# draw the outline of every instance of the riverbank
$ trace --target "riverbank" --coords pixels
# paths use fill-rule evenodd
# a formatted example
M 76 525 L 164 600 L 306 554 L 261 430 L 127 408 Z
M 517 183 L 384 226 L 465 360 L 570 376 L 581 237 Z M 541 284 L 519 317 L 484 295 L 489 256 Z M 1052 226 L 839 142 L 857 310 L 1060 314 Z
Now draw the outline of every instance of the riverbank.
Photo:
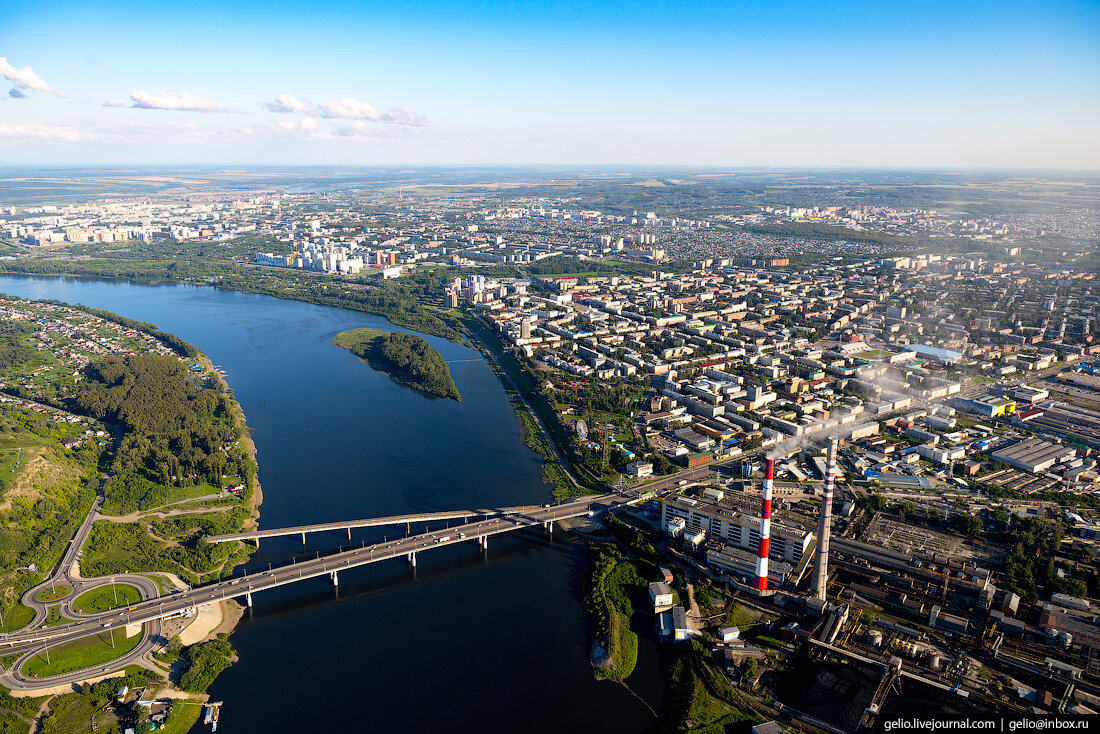
M 248 453 L 252 463 L 253 471 L 251 476 L 245 478 L 250 495 L 249 500 L 250 515 L 244 525 L 246 529 L 253 530 L 257 529 L 259 525 L 260 507 L 263 501 L 262 487 L 258 478 L 258 466 L 256 446 L 247 423 L 246 415 L 235 395 L 232 400 L 235 424 L 241 429 L 241 443 Z M 207 355 L 200 353 L 198 359 L 205 369 L 215 376 L 216 381 L 227 391 L 233 393 L 221 370 L 215 367 Z
M 145 285 L 168 283 L 203 286 L 376 314 L 401 327 L 454 341 L 461 341 L 462 335 L 437 309 L 425 307 L 416 297 L 420 288 L 438 286 L 438 277 L 426 273 L 369 284 L 361 280 L 329 281 L 319 288 L 319 274 L 227 262 L 189 262 L 183 267 L 173 259 L 144 261 L 100 259 L 81 260 L 41 257 L 27 257 L 17 260 L 0 263 L 0 273 L 19 276 L 117 279 Z

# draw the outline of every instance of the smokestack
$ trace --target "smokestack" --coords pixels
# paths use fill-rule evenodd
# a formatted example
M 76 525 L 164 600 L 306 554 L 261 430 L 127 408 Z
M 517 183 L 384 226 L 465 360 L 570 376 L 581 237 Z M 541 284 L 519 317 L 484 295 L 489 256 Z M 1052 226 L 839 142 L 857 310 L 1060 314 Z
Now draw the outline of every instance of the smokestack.
M 763 501 L 760 531 L 760 539 L 756 569 L 756 589 L 761 592 L 768 591 L 768 567 L 771 507 L 773 488 L 774 459 L 768 458 L 766 462 L 766 468 L 763 492 Z
M 824 601 L 826 597 L 828 574 L 828 559 L 831 525 L 831 508 L 837 472 L 836 457 L 838 446 L 838 439 L 834 437 L 828 440 L 826 467 L 823 489 L 822 506 L 819 523 L 815 573 L 813 583 L 813 595 L 818 599 Z

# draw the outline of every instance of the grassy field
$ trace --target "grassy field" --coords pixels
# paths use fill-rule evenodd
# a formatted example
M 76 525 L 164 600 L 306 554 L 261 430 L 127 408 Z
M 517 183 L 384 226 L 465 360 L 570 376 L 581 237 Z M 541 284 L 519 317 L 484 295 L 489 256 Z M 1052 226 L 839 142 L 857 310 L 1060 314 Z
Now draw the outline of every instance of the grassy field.
M 186 734 L 199 718 L 202 712 L 202 703 L 196 702 L 177 700 L 170 716 L 165 726 L 159 730 L 162 734 Z
M 24 451 L 22 447 L 0 449 L 0 477 L 10 478 L 18 471 L 22 469 L 24 462 Z
M 43 625 L 47 627 L 59 626 L 73 621 L 63 616 L 60 611 L 60 605 L 54 605 L 47 608 L 47 617 Z
M 112 648 L 112 630 L 107 630 L 102 633 L 51 648 L 47 651 L 43 650 L 31 658 L 23 665 L 22 672 L 25 676 L 44 677 L 58 675 L 106 663 L 132 651 L 143 640 L 144 628 L 139 633 L 128 638 L 124 637 L 121 630 L 113 630 L 114 645 Z
M 892 353 L 881 350 L 873 349 L 854 354 L 853 357 L 860 359 L 869 360 L 880 359 L 888 356 Z
M 46 603 L 56 601 L 63 598 L 73 591 L 72 586 L 65 584 L 58 584 L 54 586 L 44 588 L 35 594 L 35 600 Z
M 5 612 L 2 630 L 13 630 L 15 624 L 24 625 L 30 620 L 17 607 L 19 598 L 25 591 L 41 582 L 48 570 L 54 568 L 91 503 L 94 494 L 89 484 L 94 474 L 94 454 L 63 449 L 61 440 L 74 434 L 81 426 L 56 421 L 50 416 L 19 408 L 11 404 L 0 404 L 0 525 L 5 530 L 0 536 L 0 553 L 8 562 L 0 563 L 0 609 Z M 30 572 L 31 563 L 38 569 Z
M 165 504 L 170 504 L 213 494 L 217 494 L 223 490 L 208 484 L 202 484 L 197 486 L 185 487 L 170 487 L 168 491 L 168 497 Z
M 3 618 L 4 624 L 0 625 L 0 632 L 5 633 L 15 631 L 21 629 L 30 623 L 34 616 L 34 611 L 28 607 L 21 604 L 17 604 L 5 611 Z
M 103 612 L 137 603 L 142 599 L 140 591 L 130 584 L 118 583 L 92 589 L 78 596 L 72 603 L 75 610 L 82 613 L 91 614 Z

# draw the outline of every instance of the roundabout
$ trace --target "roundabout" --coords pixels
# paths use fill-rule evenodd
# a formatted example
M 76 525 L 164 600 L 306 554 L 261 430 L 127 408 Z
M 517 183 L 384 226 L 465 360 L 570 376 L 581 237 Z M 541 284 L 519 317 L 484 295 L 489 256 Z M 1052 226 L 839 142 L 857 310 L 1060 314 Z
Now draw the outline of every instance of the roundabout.
M 58 601 L 70 595 L 73 591 L 73 586 L 65 583 L 61 583 L 50 586 L 45 586 L 39 589 L 34 595 L 33 600 L 44 603 L 50 603 Z
M 127 583 L 111 583 L 94 587 L 85 591 L 71 601 L 70 606 L 77 615 L 95 614 L 135 604 L 143 600 L 142 592 L 134 585 Z

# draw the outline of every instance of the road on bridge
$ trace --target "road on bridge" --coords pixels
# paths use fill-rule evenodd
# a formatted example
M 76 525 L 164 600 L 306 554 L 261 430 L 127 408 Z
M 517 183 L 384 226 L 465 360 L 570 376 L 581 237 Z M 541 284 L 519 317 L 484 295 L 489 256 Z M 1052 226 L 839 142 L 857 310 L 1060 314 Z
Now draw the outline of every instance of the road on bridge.
M 580 498 L 560 505 L 531 507 L 478 521 L 296 562 L 266 571 L 138 603 L 124 610 L 114 610 L 86 617 L 64 626 L 11 633 L 0 638 L 0 645 L 7 645 L 6 653 L 24 652 L 29 655 L 42 650 L 46 644 L 57 645 L 130 624 L 153 623 L 159 627 L 159 620 L 169 616 L 186 614 L 196 607 L 229 599 L 245 597 L 264 590 L 308 579 L 327 576 L 338 582 L 338 573 L 348 569 L 396 558 L 405 559 L 414 554 L 454 544 L 479 540 L 525 528 L 537 527 L 627 504 L 623 499 L 614 496 Z M 27 689 L 82 679 L 88 675 L 88 671 L 47 679 L 28 679 L 17 673 L 23 662 L 22 658 L 0 677 L 0 684 L 19 689 Z

